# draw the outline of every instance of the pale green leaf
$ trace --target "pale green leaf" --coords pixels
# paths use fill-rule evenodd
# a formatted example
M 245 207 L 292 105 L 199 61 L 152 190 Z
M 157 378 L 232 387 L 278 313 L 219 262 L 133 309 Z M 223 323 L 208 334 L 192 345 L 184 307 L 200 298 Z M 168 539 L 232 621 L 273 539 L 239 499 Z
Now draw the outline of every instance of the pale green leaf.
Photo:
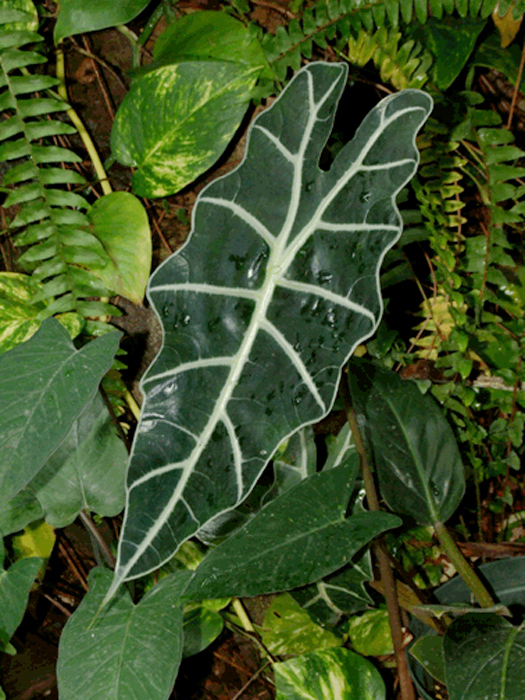
M 42 286 L 26 274 L 3 272 L 0 275 L 0 354 L 30 339 L 40 326 L 39 314 L 46 306 L 44 302 L 33 303 L 33 299 Z
M 262 624 L 261 637 L 266 649 L 272 654 L 277 656 L 286 655 L 296 655 L 328 648 L 341 646 L 343 642 L 342 638 L 316 624 L 310 617 L 289 594 L 283 594 L 276 597 L 272 602 L 266 613 Z
M 150 229 L 147 214 L 141 202 L 129 192 L 113 192 L 97 200 L 87 213 L 93 228 L 93 232 L 104 248 L 107 258 L 104 267 L 92 265 L 90 270 L 100 278 L 106 287 L 116 294 L 122 295 L 137 304 L 142 303 L 150 271 L 152 250 Z
M 347 627 L 352 646 L 355 651 L 365 656 L 376 656 L 389 655 L 393 654 L 393 646 L 387 610 L 382 608 L 381 609 L 369 610 L 358 616 L 353 617 L 348 620 Z
M 379 672 L 370 661 L 345 649 L 327 649 L 291 659 L 274 665 L 277 695 L 275 700 L 385 700 L 386 694 L 384 683 Z

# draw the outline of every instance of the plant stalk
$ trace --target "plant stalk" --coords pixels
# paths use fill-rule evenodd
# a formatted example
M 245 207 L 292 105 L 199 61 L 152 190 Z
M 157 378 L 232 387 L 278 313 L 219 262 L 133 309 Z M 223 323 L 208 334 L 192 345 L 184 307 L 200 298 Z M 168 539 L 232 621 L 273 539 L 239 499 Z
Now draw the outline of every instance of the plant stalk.
M 384 541 L 379 537 L 372 546 L 378 562 L 381 583 L 386 603 L 400 685 L 401 696 L 402 700 L 416 700 L 415 690 L 409 672 L 404 649 L 400 607 L 396 590 L 396 584 L 390 562 L 384 548 Z M 380 507 L 374 480 L 365 447 L 359 427 L 355 411 L 352 406 L 350 393 L 345 372 L 343 372 L 341 384 L 347 418 L 359 458 L 369 507 L 371 511 L 379 511 Z
M 457 572 L 466 584 L 473 594 L 476 600 L 481 607 L 493 607 L 495 602 L 473 569 L 456 544 L 454 540 L 443 523 L 437 522 L 433 526 L 440 543 Z

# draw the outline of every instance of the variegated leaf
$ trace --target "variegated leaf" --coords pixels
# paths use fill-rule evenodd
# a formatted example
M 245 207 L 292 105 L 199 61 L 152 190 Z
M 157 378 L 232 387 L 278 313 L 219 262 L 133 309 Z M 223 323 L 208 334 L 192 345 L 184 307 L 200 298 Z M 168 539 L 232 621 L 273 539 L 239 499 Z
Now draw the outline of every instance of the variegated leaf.
M 401 220 L 394 198 L 413 174 L 419 160 L 414 137 L 431 109 L 431 97 L 414 89 L 387 97 L 366 117 L 352 141 L 343 148 L 328 171 L 319 169 L 320 156 L 331 130 L 337 103 L 345 84 L 346 68 L 341 64 L 314 63 L 301 70 L 276 102 L 255 120 L 249 134 L 246 158 L 234 172 L 211 183 L 201 194 L 193 214 L 193 233 L 185 247 L 159 267 L 150 281 L 149 297 L 164 326 L 164 346 L 141 384 L 146 397 L 129 465 L 127 507 L 111 597 L 120 582 L 149 572 L 169 559 L 180 544 L 211 520 L 244 500 L 280 442 L 297 429 L 326 415 L 333 403 L 341 368 L 356 345 L 375 332 L 382 310 L 378 281 L 380 262 L 401 233 Z

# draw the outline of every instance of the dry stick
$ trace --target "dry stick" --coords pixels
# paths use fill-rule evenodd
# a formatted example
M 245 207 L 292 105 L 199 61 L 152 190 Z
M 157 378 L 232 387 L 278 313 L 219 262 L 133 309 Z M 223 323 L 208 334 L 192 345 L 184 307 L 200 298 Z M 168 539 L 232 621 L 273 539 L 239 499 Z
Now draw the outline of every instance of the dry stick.
M 243 696 L 245 692 L 261 674 L 271 663 L 267 662 L 258 669 L 242 687 L 232 698 L 231 700 L 239 700 Z
M 45 592 L 42 592 L 43 597 L 45 598 L 51 603 L 59 610 L 65 615 L 69 618 L 70 617 L 72 616 L 72 613 L 59 602 Z
M 106 561 L 110 568 L 114 569 L 116 561 L 114 556 L 109 546 L 91 518 L 83 509 L 79 514 L 79 516 L 83 524 L 96 541 L 102 552 Z
M 521 58 L 519 66 L 518 71 L 516 82 L 513 93 L 512 98 L 508 119 L 506 127 L 510 130 L 512 122 L 518 95 L 520 90 L 520 86 L 523 72 L 525 64 L 525 37 L 523 42 Z
M 89 590 L 86 580 L 86 576 L 80 570 L 79 566 L 74 562 L 72 557 L 69 553 L 64 545 L 60 541 L 58 547 L 60 553 L 64 556 L 69 566 L 86 592 Z
M 401 622 L 399 602 L 397 598 L 395 581 L 390 563 L 381 545 L 381 538 L 372 546 L 378 562 L 381 582 L 383 587 L 391 631 L 397 668 L 399 677 L 401 696 L 403 700 L 416 700 L 415 692 L 409 673 L 406 658 L 403 647 L 403 634 Z M 368 504 L 371 511 L 380 511 L 378 496 L 354 409 L 352 408 L 350 393 L 345 372 L 343 372 L 341 384 L 347 418 L 359 458 L 366 491 Z
M 90 57 L 90 59 L 97 81 L 98 88 L 101 93 L 108 113 L 113 122 L 115 118 L 115 109 L 113 105 L 105 83 L 104 78 L 101 72 L 97 61 Z M 82 34 L 82 41 L 87 52 L 91 52 L 91 48 L 86 37 Z

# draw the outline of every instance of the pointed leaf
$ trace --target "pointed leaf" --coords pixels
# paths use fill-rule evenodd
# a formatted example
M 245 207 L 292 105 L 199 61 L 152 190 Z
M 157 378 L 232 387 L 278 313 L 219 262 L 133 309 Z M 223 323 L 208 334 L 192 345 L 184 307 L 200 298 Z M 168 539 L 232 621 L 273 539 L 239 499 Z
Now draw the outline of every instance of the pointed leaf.
M 109 2 L 105 0 L 91 0 L 87 3 L 83 0 L 61 0 L 58 19 L 55 26 L 54 35 L 55 43 L 66 37 L 87 32 L 95 31 L 128 23 L 143 11 L 151 0 L 120 0 L 116 2 Z
M 65 438 L 75 420 L 93 396 L 102 377 L 109 368 L 118 345 L 120 333 L 110 333 L 89 343 L 79 350 L 75 348 L 66 330 L 54 319 L 47 319 L 31 339 L 0 355 L 0 505 L 5 504 L 30 481 Z
M 408 515 L 420 523 L 426 525 L 438 522 L 445 522 L 454 512 L 462 499 L 465 487 L 464 469 L 455 437 L 441 410 L 431 396 L 421 394 L 416 384 L 407 380 L 403 381 L 395 372 L 385 370 L 369 362 L 353 360 L 349 367 L 349 377 L 353 402 L 360 422 L 365 429 L 367 440 L 372 450 L 382 496 L 393 511 Z
M 68 621 L 61 635 L 57 671 L 60 700 L 167 700 L 171 693 L 182 655 L 182 609 L 180 598 L 190 572 L 181 572 L 164 578 L 147 593 L 138 604 L 134 605 L 128 592 L 122 589 L 108 609 L 104 610 L 89 629 L 111 580 L 111 572 L 98 568 L 91 571 L 89 577 L 90 589 L 79 607 Z
M 26 526 L 35 521 L 43 518 L 44 514 L 42 507 L 32 492 L 26 488 L 21 491 L 4 505 L 0 510 L 0 532 L 5 536 L 23 530 Z
M 101 266 L 95 265 L 91 266 L 91 271 L 100 278 L 106 287 L 116 294 L 121 295 L 140 305 L 143 299 L 151 265 L 151 236 L 147 214 L 141 202 L 129 192 L 113 192 L 97 200 L 88 213 L 95 235 L 104 247 L 107 257 L 105 265 Z
M 200 62 L 196 61 L 163 66 L 137 78 L 118 110 L 111 134 L 112 154 L 123 164 L 137 167 L 132 179 L 133 188 L 137 195 L 145 197 L 159 197 L 175 193 L 194 180 L 214 164 L 231 140 L 245 113 L 251 96 L 250 92 L 261 68 L 223 61 Z M 155 117 L 151 115 L 151 104 L 157 105 Z
M 102 516 L 115 516 L 123 509 L 125 498 L 125 470 L 127 462 L 127 450 L 117 434 L 101 396 L 97 393 L 74 422 L 68 435 L 29 485 L 44 509 L 46 521 L 55 527 L 64 527 L 74 521 L 82 509 Z
M 149 284 L 149 297 L 164 326 L 164 346 L 141 385 L 146 397 L 128 472 L 128 500 L 115 583 L 151 571 L 167 560 L 181 543 L 222 512 L 236 506 L 248 494 L 278 445 L 291 433 L 326 414 L 333 402 L 341 367 L 356 345 L 375 331 L 382 311 L 378 287 L 378 268 L 384 253 L 400 235 L 401 220 L 393 199 L 416 169 L 418 154 L 414 144 L 415 134 L 430 111 L 431 99 L 423 93 L 411 90 L 387 97 L 367 116 L 352 142 L 342 149 L 329 171 L 319 169 L 319 159 L 332 125 L 336 105 L 345 83 L 346 68 L 341 64 L 311 64 L 303 69 L 275 103 L 252 123 L 245 159 L 236 171 L 210 184 L 201 194 L 194 212 L 194 232 L 184 248 L 158 268 Z
M 217 598 L 227 596 L 252 596 L 286 590 L 311 583 L 344 566 L 356 553 L 376 536 L 385 530 L 400 524 L 400 519 L 385 513 L 363 513 L 345 518 L 348 501 L 353 488 L 357 468 L 356 464 L 313 475 L 268 504 L 248 523 L 207 555 L 196 571 L 186 593 L 189 599 Z
M 499 698 L 506 700 L 521 700 L 525 695 L 525 626 L 515 627 L 508 621 L 496 615 L 482 615 L 474 613 L 460 617 L 448 629 L 444 639 L 445 671 L 450 700 L 480 700 L 480 698 Z
M 29 593 L 43 560 L 37 557 L 31 557 L 14 563 L 8 570 L 0 572 L 0 651 L 3 650 L 22 621 L 28 603 Z
M 301 656 L 273 665 L 277 691 L 276 700 L 347 700 L 385 700 L 386 696 L 385 686 L 380 674 L 370 661 L 346 649 L 328 649 Z

